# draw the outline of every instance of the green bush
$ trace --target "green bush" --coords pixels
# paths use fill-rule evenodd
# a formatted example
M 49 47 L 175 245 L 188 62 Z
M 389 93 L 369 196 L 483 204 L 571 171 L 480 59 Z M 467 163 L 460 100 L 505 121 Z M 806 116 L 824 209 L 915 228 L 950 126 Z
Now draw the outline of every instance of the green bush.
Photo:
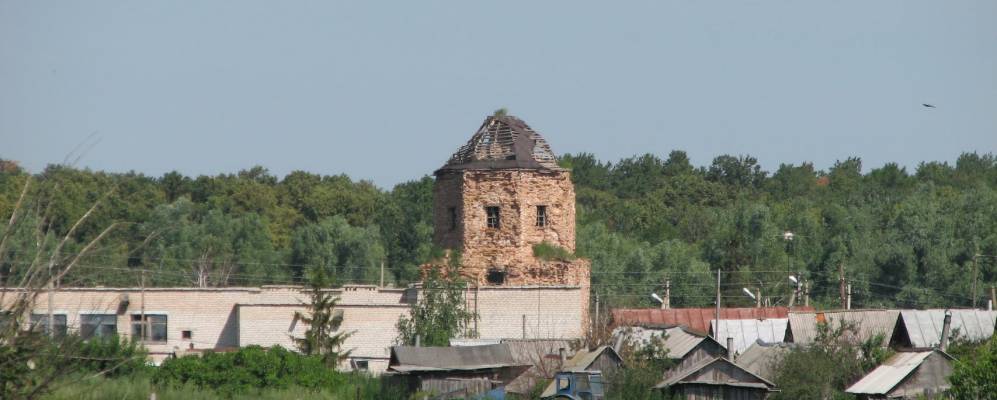
M 276 346 L 268 350 L 258 346 L 249 346 L 230 353 L 205 352 L 201 357 L 189 356 L 167 360 L 153 373 L 153 383 L 164 386 L 192 384 L 201 388 L 211 388 L 223 394 L 243 393 L 265 389 L 282 389 L 294 386 L 298 386 L 309 389 L 328 387 L 344 383 L 345 377 L 328 368 L 319 356 L 304 356 Z
M 147 364 L 147 351 L 142 347 L 133 341 L 115 336 L 95 338 L 81 342 L 76 360 L 81 372 L 101 373 L 109 377 L 122 376 L 145 372 L 150 368 Z
M 572 261 L 576 259 L 576 256 L 565 248 L 544 241 L 533 246 L 533 253 L 535 257 L 545 261 Z

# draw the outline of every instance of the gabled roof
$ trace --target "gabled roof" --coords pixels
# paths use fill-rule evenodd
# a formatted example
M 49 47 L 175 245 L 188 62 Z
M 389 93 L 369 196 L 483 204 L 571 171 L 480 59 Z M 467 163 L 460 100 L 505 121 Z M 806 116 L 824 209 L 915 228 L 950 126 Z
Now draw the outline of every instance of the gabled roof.
M 723 319 L 719 320 L 719 330 L 716 321 L 711 321 L 711 332 L 716 332 L 714 336 L 726 349 L 726 337 L 733 338 L 735 353 L 741 353 L 759 341 L 770 343 L 780 343 L 784 341 L 789 320 L 785 318 L 774 318 L 762 320 L 750 319 L 731 320 Z
M 670 359 L 679 360 L 683 358 L 704 340 L 714 341 L 713 339 L 684 327 L 673 327 L 665 329 L 661 329 L 638 327 L 619 327 L 614 330 L 613 337 L 628 334 L 634 339 L 643 343 L 649 342 L 653 336 L 659 337 L 663 334 L 666 335 L 664 346 L 668 351 L 667 357 Z
M 930 356 L 935 352 L 953 361 L 952 356 L 937 350 L 915 352 L 899 352 L 855 383 L 846 389 L 846 393 L 861 394 L 885 395 L 895 388 Z
M 765 343 L 760 341 L 749 347 L 735 359 L 735 363 L 745 369 L 753 373 L 770 381 L 774 381 L 776 373 L 775 368 L 784 356 L 790 352 L 793 347 L 793 344 L 777 343 Z
M 708 333 L 711 324 L 710 321 L 715 319 L 716 308 L 674 308 L 672 309 L 616 309 L 612 310 L 613 323 L 618 326 L 669 327 L 683 325 L 704 334 Z M 773 318 L 787 318 L 791 309 L 787 307 L 758 307 L 754 308 L 721 308 L 720 319 L 752 319 L 761 320 Z M 813 311 L 813 307 L 794 307 L 793 311 Z
M 526 366 L 515 361 L 508 347 L 504 344 L 456 347 L 429 347 L 395 346 L 391 348 L 390 362 L 388 369 L 397 372 L 464 371 Z
M 776 388 L 774 383 L 732 362 L 725 358 L 707 358 L 666 379 L 654 386 L 657 389 L 663 389 L 677 384 L 688 383 L 714 385 L 720 385 L 744 387 L 750 387 L 770 390 Z M 716 381 L 708 379 L 682 382 L 691 377 L 695 377 L 697 373 L 711 367 L 716 364 L 722 364 L 730 366 L 737 370 L 741 371 L 751 377 L 755 378 L 757 382 Z
M 562 371 L 575 372 L 579 372 L 586 371 L 599 356 L 605 352 L 611 354 L 617 360 L 622 362 L 622 359 L 618 353 L 610 346 L 604 345 L 592 350 L 579 350 L 575 355 L 565 362 L 565 366 L 561 367 Z
M 460 147 L 437 173 L 449 170 L 518 168 L 560 170 L 553 152 L 543 137 L 531 128 L 523 121 L 513 116 L 503 115 L 494 115 L 486 118 L 478 130 L 465 145 Z
M 837 328 L 842 323 L 851 323 L 858 330 L 847 339 L 853 343 L 862 343 L 879 334 L 885 336 L 880 346 L 886 346 L 893 334 L 900 312 L 899 310 L 838 310 L 834 311 L 810 312 L 791 312 L 789 316 L 790 321 L 789 325 L 794 343 L 807 344 L 815 341 L 817 334 L 817 324 L 822 323 L 828 324 L 830 328 Z
M 910 341 L 911 348 L 926 348 L 933 347 L 940 342 L 945 310 L 941 309 L 933 309 L 929 310 L 904 310 L 900 312 L 900 323 Z M 994 325 L 997 318 L 997 311 L 951 309 L 952 316 L 951 323 L 951 332 L 970 341 L 978 341 L 990 338 L 994 333 Z
M 622 364 L 622 359 L 616 351 L 612 347 L 603 345 L 593 350 L 579 350 L 571 359 L 567 360 L 560 370 L 567 372 L 585 372 L 596 360 L 602 353 L 609 353 Z M 553 396 L 556 392 L 555 385 L 555 381 L 551 381 L 545 388 L 540 397 L 543 398 Z

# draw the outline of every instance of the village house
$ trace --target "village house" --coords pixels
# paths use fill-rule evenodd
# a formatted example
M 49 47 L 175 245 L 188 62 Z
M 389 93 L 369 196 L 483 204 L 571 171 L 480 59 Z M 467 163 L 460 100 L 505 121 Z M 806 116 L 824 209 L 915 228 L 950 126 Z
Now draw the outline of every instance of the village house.
M 921 351 L 907 351 L 899 352 L 849 387 L 845 392 L 856 395 L 863 399 L 913 399 L 931 397 L 941 395 L 951 388 L 947 378 L 952 374 L 954 358 L 941 350 L 932 349 Z
M 390 363 L 388 368 L 389 378 L 404 387 L 424 392 L 435 393 L 434 399 L 501 398 L 505 395 L 505 386 L 525 371 L 530 365 L 519 363 L 514 359 L 508 346 L 504 344 L 475 346 L 431 347 L 396 346 L 391 348 Z

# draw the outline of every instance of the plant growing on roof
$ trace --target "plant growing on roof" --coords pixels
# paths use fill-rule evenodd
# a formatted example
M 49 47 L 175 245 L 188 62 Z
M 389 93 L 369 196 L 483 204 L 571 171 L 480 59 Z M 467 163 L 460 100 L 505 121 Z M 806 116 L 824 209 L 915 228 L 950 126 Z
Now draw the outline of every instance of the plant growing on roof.
M 345 341 L 352 333 L 339 331 L 343 320 L 343 314 L 335 309 L 339 298 L 323 290 L 327 284 L 327 278 L 323 269 L 317 268 L 312 278 L 310 295 L 311 301 L 308 307 L 308 316 L 300 312 L 295 312 L 295 318 L 305 323 L 309 326 L 303 338 L 293 338 L 297 347 L 304 355 L 319 355 L 328 367 L 335 369 L 338 364 L 349 356 L 350 351 L 342 351 L 341 347 Z

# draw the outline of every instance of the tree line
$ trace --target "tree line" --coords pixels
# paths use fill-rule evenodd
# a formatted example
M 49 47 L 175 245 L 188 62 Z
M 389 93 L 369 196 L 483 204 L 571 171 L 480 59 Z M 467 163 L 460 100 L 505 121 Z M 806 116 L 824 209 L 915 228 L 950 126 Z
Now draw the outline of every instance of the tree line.
M 672 306 L 707 306 L 713 303 L 716 269 L 721 270 L 724 305 L 754 305 L 741 289 L 759 291 L 773 304 L 786 304 L 793 287 L 787 275 L 808 281 L 813 305 L 838 306 L 841 275 L 852 288 L 854 307 L 898 306 L 902 307 L 969 306 L 984 303 L 997 276 L 997 160 L 992 154 L 964 153 L 953 163 L 923 162 L 913 172 L 892 163 L 865 172 L 857 157 L 839 161 L 824 172 L 809 163 L 780 165 L 773 173 L 763 170 L 754 157 L 721 155 L 708 166 L 695 167 L 681 150 L 662 158 L 651 153 L 606 163 L 587 153 L 563 155 L 559 163 L 572 169 L 577 198 L 577 255 L 593 260 L 593 288 L 607 306 L 652 306 L 651 291 L 661 294 L 665 280 L 670 281 Z M 137 286 L 144 273 L 147 285 L 219 286 L 306 283 L 319 268 L 335 283 L 378 283 L 383 263 L 388 284 L 403 285 L 419 279 L 418 266 L 437 254 L 432 245 L 432 178 L 428 176 L 382 189 L 368 181 L 296 171 L 279 179 L 260 166 L 230 174 L 189 177 L 173 171 L 157 178 L 137 173 L 111 173 L 53 165 L 34 175 L 11 162 L 0 160 L 0 215 L 9 216 L 30 178 L 28 198 L 38 198 L 20 217 L 28 221 L 11 232 L 0 269 L 2 284 L 11 285 L 40 246 L 52 246 L 35 227 L 46 226 L 45 235 L 62 236 L 94 203 L 98 205 L 61 251 L 70 256 L 116 221 L 116 226 L 62 281 L 62 285 Z

